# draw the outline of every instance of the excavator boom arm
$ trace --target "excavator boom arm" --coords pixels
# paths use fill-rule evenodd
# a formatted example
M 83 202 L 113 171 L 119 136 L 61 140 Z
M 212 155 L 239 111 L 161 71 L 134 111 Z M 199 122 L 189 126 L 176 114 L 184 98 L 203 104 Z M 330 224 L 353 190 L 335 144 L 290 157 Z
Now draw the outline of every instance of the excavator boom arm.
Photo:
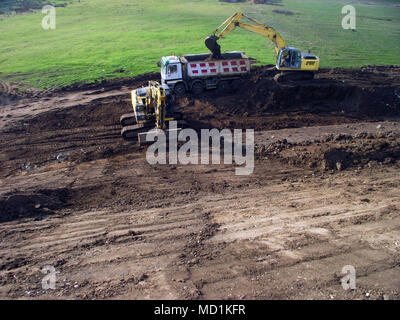
M 149 85 L 148 89 L 146 93 L 147 103 L 147 107 L 153 108 L 156 116 L 156 127 L 160 129 L 164 129 L 165 127 L 166 100 L 165 89 L 161 87 L 159 83 L 155 81 L 149 81 Z
M 286 46 L 285 42 L 281 35 L 271 27 L 265 25 L 259 21 L 250 17 L 243 13 L 237 12 L 222 23 L 214 32 L 212 38 L 215 42 L 215 46 L 211 42 L 211 46 L 206 40 L 206 46 L 214 53 L 213 49 L 217 45 L 216 42 L 217 40 L 223 37 L 237 26 L 252 32 L 259 34 L 268 38 L 274 43 L 276 53 L 278 53 L 279 49 Z M 241 22 L 241 19 L 244 17 L 249 20 L 255 24 L 250 24 Z M 219 31 L 222 27 L 223 29 Z
M 249 31 L 251 31 L 257 33 L 261 35 L 269 38 L 274 44 L 276 53 L 278 53 L 281 47 L 286 47 L 286 44 L 284 40 L 281 36 L 279 36 L 281 35 L 271 28 L 266 26 L 262 27 L 260 26 L 256 26 L 249 24 L 239 22 L 237 25 L 238 26 Z

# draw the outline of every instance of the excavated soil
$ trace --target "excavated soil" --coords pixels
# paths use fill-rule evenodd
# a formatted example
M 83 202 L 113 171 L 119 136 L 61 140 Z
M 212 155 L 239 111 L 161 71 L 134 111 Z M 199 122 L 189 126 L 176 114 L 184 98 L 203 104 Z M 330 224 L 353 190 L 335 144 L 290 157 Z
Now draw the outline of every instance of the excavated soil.
M 255 172 L 248 176 L 235 176 L 235 164 L 205 165 L 150 165 L 146 160 L 146 148 L 124 141 L 120 136 L 119 116 L 130 111 L 130 90 L 157 78 L 157 74 L 90 84 L 83 83 L 4 101 L 0 109 L 0 298 L 145 299 L 400 299 L 400 247 L 400 146 L 400 68 L 368 66 L 360 69 L 323 69 L 313 81 L 276 85 L 267 67 L 256 67 L 248 79 L 243 80 L 241 92 L 221 93 L 216 91 L 176 98 L 176 104 L 191 128 L 198 130 L 204 128 L 255 129 Z M 340 284 L 344 265 L 353 265 L 357 272 L 357 289 L 345 291 Z M 43 290 L 40 283 L 44 275 L 40 270 L 47 265 L 55 266 L 57 273 L 56 290 Z
M 360 168 L 367 165 L 370 167 L 377 164 L 394 164 L 400 157 L 400 136 L 398 132 L 392 131 L 385 133 L 374 134 L 361 131 L 354 135 L 344 134 L 330 134 L 314 140 L 312 139 L 297 143 L 290 143 L 285 139 L 262 145 L 256 145 L 256 156 L 260 158 L 274 158 L 296 166 L 302 166 L 317 170 L 327 171 L 330 170 L 343 170 L 347 168 L 354 167 Z

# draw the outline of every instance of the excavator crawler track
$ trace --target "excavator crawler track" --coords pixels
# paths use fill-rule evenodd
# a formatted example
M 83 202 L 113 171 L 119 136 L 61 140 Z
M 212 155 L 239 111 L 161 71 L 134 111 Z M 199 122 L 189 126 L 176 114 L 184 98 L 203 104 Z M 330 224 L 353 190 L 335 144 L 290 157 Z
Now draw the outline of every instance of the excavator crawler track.
M 136 120 L 135 113 L 126 113 L 128 114 L 123 114 L 120 118 L 120 123 L 123 127 L 128 126 L 135 125 L 137 123 Z
M 124 140 L 131 141 L 137 141 L 138 135 L 140 133 L 146 132 L 150 127 L 154 126 L 154 122 L 150 121 L 146 121 L 148 122 L 145 122 L 133 125 L 126 126 L 125 125 L 121 131 L 121 134 Z
M 283 72 L 275 75 L 274 78 L 275 82 L 280 83 L 284 83 L 300 81 L 304 81 L 311 80 L 315 77 L 313 72 L 303 71 L 294 71 L 292 72 Z

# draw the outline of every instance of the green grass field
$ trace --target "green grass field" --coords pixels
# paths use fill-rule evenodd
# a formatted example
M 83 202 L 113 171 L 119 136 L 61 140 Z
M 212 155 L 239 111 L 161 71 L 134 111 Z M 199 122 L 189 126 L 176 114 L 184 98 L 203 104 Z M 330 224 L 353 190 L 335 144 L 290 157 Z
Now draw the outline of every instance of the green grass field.
M 66 85 L 74 82 L 134 75 L 158 70 L 156 64 L 163 55 L 207 52 L 203 39 L 235 11 L 241 11 L 273 27 L 282 34 L 288 45 L 294 46 L 304 51 L 310 50 L 321 58 L 321 67 L 342 66 L 346 67 L 370 64 L 400 64 L 400 1 L 306 0 L 288 0 L 276 1 L 281 5 L 254 5 L 249 2 L 233 4 L 211 0 L 77 0 L 65 7 L 57 7 L 56 30 L 43 30 L 40 23 L 44 15 L 39 11 L 32 13 L 0 15 L 0 79 L 20 83 L 27 87 L 43 88 Z M 219 41 L 223 51 L 242 50 L 262 64 L 274 63 L 275 58 L 272 44 L 268 39 L 238 28 Z M 347 4 L 353 4 L 357 12 L 357 31 L 343 30 L 341 26 L 342 15 L 341 8 Z M 273 12 L 273 10 L 292 11 L 294 15 L 286 15 Z M 122 73 L 113 72 L 122 68 L 126 71 Z

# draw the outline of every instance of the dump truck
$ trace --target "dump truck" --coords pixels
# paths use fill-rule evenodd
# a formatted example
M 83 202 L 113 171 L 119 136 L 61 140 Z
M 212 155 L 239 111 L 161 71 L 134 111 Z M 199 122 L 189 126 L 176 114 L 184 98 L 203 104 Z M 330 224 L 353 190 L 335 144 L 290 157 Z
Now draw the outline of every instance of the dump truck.
M 205 90 L 217 88 L 222 91 L 233 91 L 240 88 L 241 79 L 250 73 L 250 65 L 256 61 L 246 56 L 244 52 L 240 51 L 233 51 L 231 52 L 221 53 L 218 59 L 213 59 L 210 53 L 196 54 L 191 54 L 179 56 L 164 56 L 159 63 L 161 70 L 161 79 L 163 85 L 168 85 L 175 94 L 181 95 L 190 90 L 195 94 L 200 94 Z

